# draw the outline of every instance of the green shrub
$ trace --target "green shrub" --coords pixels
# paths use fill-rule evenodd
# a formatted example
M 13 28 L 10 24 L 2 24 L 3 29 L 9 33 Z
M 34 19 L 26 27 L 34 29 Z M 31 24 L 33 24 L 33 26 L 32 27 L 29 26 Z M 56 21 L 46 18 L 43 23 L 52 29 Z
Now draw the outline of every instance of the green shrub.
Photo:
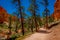
M 11 35 L 10 39 L 13 40 L 14 40 L 19 37 L 19 34 L 16 33 L 16 34 Z

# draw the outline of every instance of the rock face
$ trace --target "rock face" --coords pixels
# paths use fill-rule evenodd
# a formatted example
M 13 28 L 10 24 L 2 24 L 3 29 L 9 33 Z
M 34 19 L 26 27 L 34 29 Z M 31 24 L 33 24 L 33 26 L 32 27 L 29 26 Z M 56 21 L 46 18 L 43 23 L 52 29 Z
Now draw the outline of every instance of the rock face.
M 59 20 L 60 18 L 60 0 L 56 0 L 56 2 L 54 6 L 54 10 L 53 17 L 55 20 Z
M 0 23 L 4 23 L 2 22 L 7 21 L 7 19 L 9 16 L 5 9 L 0 6 Z
M 9 21 L 10 14 L 8 14 L 6 10 L 0 6 L 0 23 L 7 22 Z M 17 19 L 16 18 L 14 15 L 12 18 L 13 21 Z

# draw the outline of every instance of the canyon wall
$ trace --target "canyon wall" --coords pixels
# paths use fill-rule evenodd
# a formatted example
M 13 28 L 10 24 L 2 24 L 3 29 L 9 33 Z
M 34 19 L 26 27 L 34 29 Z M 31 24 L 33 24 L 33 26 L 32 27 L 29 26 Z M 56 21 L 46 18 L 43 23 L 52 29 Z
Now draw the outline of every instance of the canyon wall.
M 60 18 L 60 0 L 56 0 L 54 7 L 54 12 L 52 16 L 53 16 L 54 20 L 59 20 Z
M 4 8 L 0 6 L 0 23 L 7 22 L 9 21 L 9 18 L 11 15 L 7 13 L 7 12 Z M 12 16 L 12 19 L 13 21 L 17 19 L 16 18 L 15 16 Z

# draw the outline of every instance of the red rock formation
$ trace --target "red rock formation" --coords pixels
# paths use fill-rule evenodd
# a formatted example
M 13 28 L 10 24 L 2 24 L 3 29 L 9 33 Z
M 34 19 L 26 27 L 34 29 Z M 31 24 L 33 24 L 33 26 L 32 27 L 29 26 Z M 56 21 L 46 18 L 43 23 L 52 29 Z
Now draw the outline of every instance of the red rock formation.
M 4 18 L 7 18 L 7 14 L 8 15 L 6 11 L 6 10 L 1 7 L 0 8 L 0 23 L 3 23 L 6 19 Z
M 59 20 L 60 18 L 60 0 L 56 0 L 56 2 L 54 6 L 54 10 L 53 17 L 55 20 Z
M 0 6 L 0 23 L 7 22 L 9 21 L 10 14 L 8 14 L 6 10 Z M 14 15 L 12 18 L 13 21 L 17 19 L 16 18 Z

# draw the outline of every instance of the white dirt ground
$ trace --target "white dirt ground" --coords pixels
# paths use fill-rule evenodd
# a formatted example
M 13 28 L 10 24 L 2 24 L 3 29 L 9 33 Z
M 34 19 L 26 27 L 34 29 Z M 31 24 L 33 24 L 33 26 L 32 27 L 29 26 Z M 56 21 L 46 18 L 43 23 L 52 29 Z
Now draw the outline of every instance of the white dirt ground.
M 24 39 L 25 40 L 60 40 L 60 24 L 56 26 L 54 26 L 50 31 L 52 32 L 48 33 L 43 33 L 39 32 L 35 33 Z

